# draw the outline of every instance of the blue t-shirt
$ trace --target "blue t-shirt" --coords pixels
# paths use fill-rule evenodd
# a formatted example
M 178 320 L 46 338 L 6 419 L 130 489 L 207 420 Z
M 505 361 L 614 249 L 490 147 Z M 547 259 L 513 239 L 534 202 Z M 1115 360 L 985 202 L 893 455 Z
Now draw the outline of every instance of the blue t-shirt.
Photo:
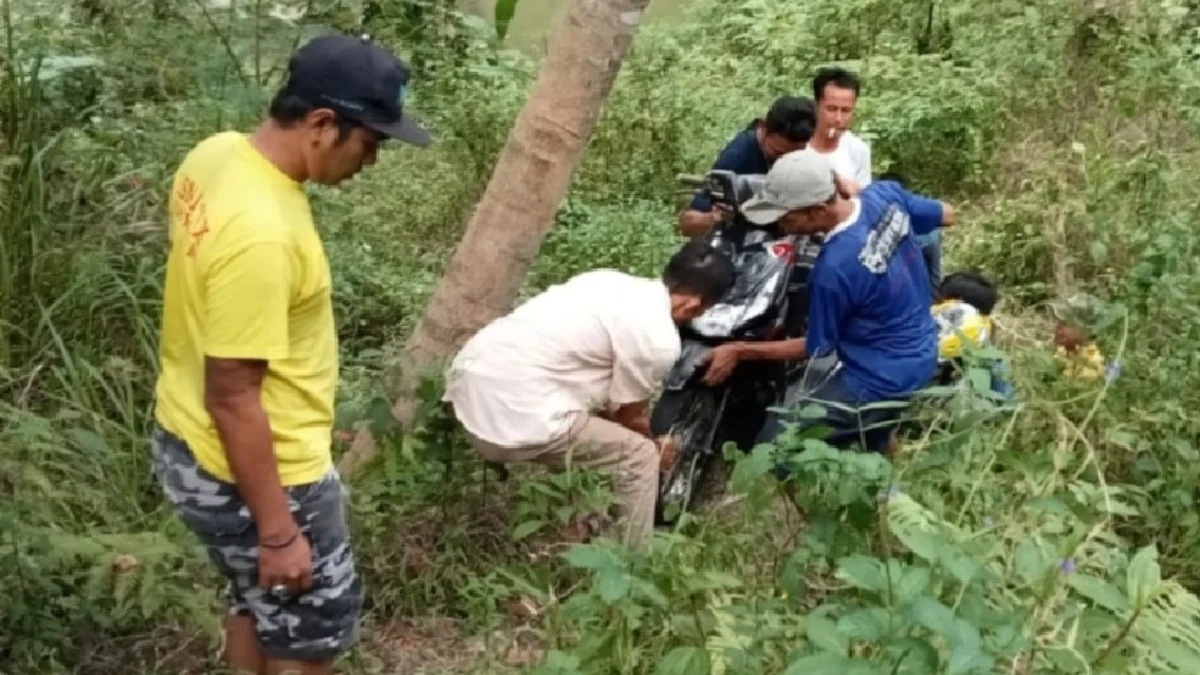
M 772 164 L 764 154 L 758 141 L 756 120 L 732 139 L 720 153 L 711 170 L 725 170 L 740 174 L 767 174 Z M 711 199 L 697 191 L 689 207 L 690 209 L 705 212 L 711 211 L 713 207 Z
M 930 233 L 941 225 L 942 209 L 938 201 L 911 194 L 893 181 L 870 183 L 858 196 L 857 216 L 851 224 L 830 234 L 814 266 L 809 283 L 809 321 L 806 347 L 809 354 L 815 356 L 835 351 L 843 365 L 843 376 L 849 389 L 864 403 L 905 397 L 926 386 L 935 371 L 937 356 L 937 333 L 930 310 L 931 282 L 915 235 Z

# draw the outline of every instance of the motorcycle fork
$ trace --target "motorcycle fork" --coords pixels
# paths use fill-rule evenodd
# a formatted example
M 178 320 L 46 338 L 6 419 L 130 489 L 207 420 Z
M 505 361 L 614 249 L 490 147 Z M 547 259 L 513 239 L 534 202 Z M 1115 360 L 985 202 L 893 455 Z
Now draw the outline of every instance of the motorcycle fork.
M 714 414 L 714 418 L 711 432 L 706 442 L 706 454 L 713 455 L 720 455 L 722 450 L 713 447 L 723 426 L 725 414 L 732 391 L 731 387 L 725 386 L 720 396 Z

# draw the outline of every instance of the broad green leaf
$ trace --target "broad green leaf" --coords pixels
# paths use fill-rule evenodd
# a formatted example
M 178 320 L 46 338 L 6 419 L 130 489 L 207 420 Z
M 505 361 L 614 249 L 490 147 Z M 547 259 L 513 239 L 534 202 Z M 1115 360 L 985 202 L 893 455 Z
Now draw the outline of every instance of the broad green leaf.
M 965 675 L 973 673 L 982 675 L 992 672 L 994 661 L 991 657 L 983 653 L 977 645 L 962 644 L 953 648 L 948 662 L 947 671 L 948 675 Z
M 1141 608 L 1152 598 L 1161 583 L 1161 574 L 1159 565 L 1157 561 L 1157 552 L 1155 547 L 1151 545 L 1140 549 L 1130 563 L 1127 572 L 1127 597 L 1131 605 L 1135 608 Z
M 938 562 L 943 544 L 940 536 L 930 532 L 914 531 L 903 531 L 899 529 L 893 529 L 893 531 L 905 546 L 916 555 L 928 562 Z
M 708 652 L 700 647 L 677 647 L 667 654 L 659 663 L 655 671 L 655 675 L 709 675 L 711 667 Z
M 841 618 L 837 624 L 838 631 L 851 640 L 859 640 L 873 642 L 882 640 L 889 633 L 889 616 L 887 611 L 878 607 L 872 607 L 853 612 Z
M 978 629 L 969 622 L 959 617 L 955 617 L 951 633 L 946 636 L 948 643 L 953 647 L 963 646 L 977 651 L 982 649 L 983 641 Z
M 737 461 L 730 478 L 729 490 L 736 494 L 746 494 L 756 482 L 760 478 L 770 472 L 774 465 L 773 446 L 766 444 L 760 444 L 752 449 L 750 453 Z
M 632 588 L 636 595 L 641 598 L 647 600 L 652 604 L 661 608 L 667 608 L 670 604 L 669 599 L 661 592 L 657 586 L 643 579 L 631 577 Z
M 807 580 L 806 575 L 809 558 L 809 549 L 799 546 L 789 557 L 780 574 L 779 585 L 792 598 L 803 598 L 807 590 Z
M 1029 641 L 1021 634 L 1019 625 L 1011 624 L 1000 627 L 986 640 L 991 647 L 989 651 L 998 656 L 1005 657 L 1011 656 L 1028 647 Z
M 953 543 L 947 543 L 940 548 L 939 561 L 942 567 L 961 583 L 965 585 L 977 580 L 981 575 L 985 574 L 985 569 L 966 552 Z
M 716 571 L 709 571 L 704 574 L 702 578 L 704 579 L 706 588 L 737 588 L 743 586 L 743 581 L 734 575 L 729 573 Z
M 613 566 L 613 561 L 607 553 L 593 545 L 583 544 L 576 544 L 561 555 L 568 563 L 575 567 L 597 570 Z
M 827 652 L 844 655 L 849 647 L 849 641 L 837 629 L 836 625 L 829 619 L 819 616 L 810 615 L 804 619 L 805 630 L 808 640 L 815 646 Z
M 925 567 L 909 567 L 904 571 L 895 587 L 896 601 L 900 604 L 905 604 L 925 593 L 929 586 L 931 579 L 931 571 Z
M 825 653 L 804 657 L 794 662 L 789 666 L 784 675 L 843 675 L 851 663 L 850 659 L 838 654 Z
M 838 564 L 837 577 L 860 589 L 878 592 L 885 592 L 888 586 L 888 582 L 883 564 L 879 560 L 863 555 L 853 555 L 841 559 Z
M 597 591 L 602 599 L 607 603 L 613 603 L 627 596 L 632 587 L 632 581 L 628 574 L 619 569 L 613 568 L 600 572 L 596 587 Z
M 955 612 L 957 616 L 962 618 L 980 629 L 997 629 L 1003 626 L 1011 625 L 1014 620 L 1011 610 L 1007 611 L 989 606 L 988 602 L 982 593 L 984 589 L 982 586 L 975 586 L 966 590 L 958 600 Z
M 1046 558 L 1039 542 L 1034 538 L 1026 538 L 1021 541 L 1015 552 L 1015 565 L 1016 571 L 1020 578 L 1028 584 L 1036 583 L 1044 574 L 1048 565 Z
M 825 653 L 816 655 L 807 656 L 791 663 L 783 675 L 883 675 L 889 672 L 869 662 L 834 654 Z
M 690 613 L 682 613 L 671 616 L 668 623 L 671 631 L 682 640 L 695 641 L 703 641 L 708 631 L 713 630 L 716 622 L 711 613 L 702 613 L 698 615 Z
M 940 658 L 937 649 L 927 640 L 916 638 L 904 638 L 888 644 L 885 650 L 888 658 L 888 662 L 895 665 L 894 675 L 926 675 L 939 672 L 940 668 Z
M 1026 505 L 1027 509 L 1048 515 L 1065 516 L 1070 516 L 1072 511 L 1060 498 L 1049 496 L 1033 500 Z
M 498 38 L 502 41 L 505 39 L 509 26 L 514 16 L 518 0 L 496 0 L 494 7 L 494 21 Z
M 75 442 L 81 450 L 90 455 L 97 456 L 102 456 L 109 453 L 109 449 L 106 442 L 102 436 L 90 430 L 83 428 L 76 427 L 68 430 L 68 434 Z
M 991 390 L 991 374 L 990 370 L 980 367 L 976 367 L 972 366 L 967 369 L 967 375 L 973 391 L 980 393 L 985 393 Z
M 922 597 L 914 601 L 910 608 L 912 618 L 918 624 L 949 641 L 953 639 L 956 630 L 954 613 L 947 607 L 938 601 L 930 597 Z
M 557 650 L 550 650 L 546 655 L 539 667 L 534 671 L 535 675 L 581 675 L 581 659 L 577 656 Z
M 527 537 L 543 527 L 546 524 L 541 520 L 533 520 L 520 523 L 514 530 L 513 535 L 513 539 L 518 541 Z
M 369 423 L 369 427 L 372 434 L 375 438 L 387 437 L 400 428 L 398 422 L 393 414 L 391 401 L 383 397 L 375 397 L 370 403 L 366 412 L 366 417 Z
M 1067 584 L 1082 595 L 1096 604 L 1115 613 L 1119 616 L 1124 616 L 1130 609 L 1129 603 L 1126 597 L 1122 595 L 1119 589 L 1110 583 L 1097 577 L 1084 573 L 1076 573 L 1068 577 Z

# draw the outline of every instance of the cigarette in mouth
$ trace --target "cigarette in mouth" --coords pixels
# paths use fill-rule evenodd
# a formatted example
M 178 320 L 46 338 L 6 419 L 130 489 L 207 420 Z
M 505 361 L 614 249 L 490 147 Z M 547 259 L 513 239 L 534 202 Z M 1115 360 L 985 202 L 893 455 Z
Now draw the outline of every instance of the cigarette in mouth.
M 828 136 L 829 138 L 833 138 L 836 134 L 836 129 L 829 129 L 828 132 Z

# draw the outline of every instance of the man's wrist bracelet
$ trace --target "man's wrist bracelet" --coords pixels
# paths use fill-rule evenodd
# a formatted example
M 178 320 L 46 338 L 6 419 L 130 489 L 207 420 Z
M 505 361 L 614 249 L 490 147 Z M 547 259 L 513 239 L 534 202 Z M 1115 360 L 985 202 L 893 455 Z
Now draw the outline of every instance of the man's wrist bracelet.
M 297 540 L 301 533 L 300 527 L 296 529 L 290 538 L 286 542 L 279 544 L 273 544 L 260 540 L 260 546 L 265 548 L 277 550 L 286 548 L 293 544 Z

